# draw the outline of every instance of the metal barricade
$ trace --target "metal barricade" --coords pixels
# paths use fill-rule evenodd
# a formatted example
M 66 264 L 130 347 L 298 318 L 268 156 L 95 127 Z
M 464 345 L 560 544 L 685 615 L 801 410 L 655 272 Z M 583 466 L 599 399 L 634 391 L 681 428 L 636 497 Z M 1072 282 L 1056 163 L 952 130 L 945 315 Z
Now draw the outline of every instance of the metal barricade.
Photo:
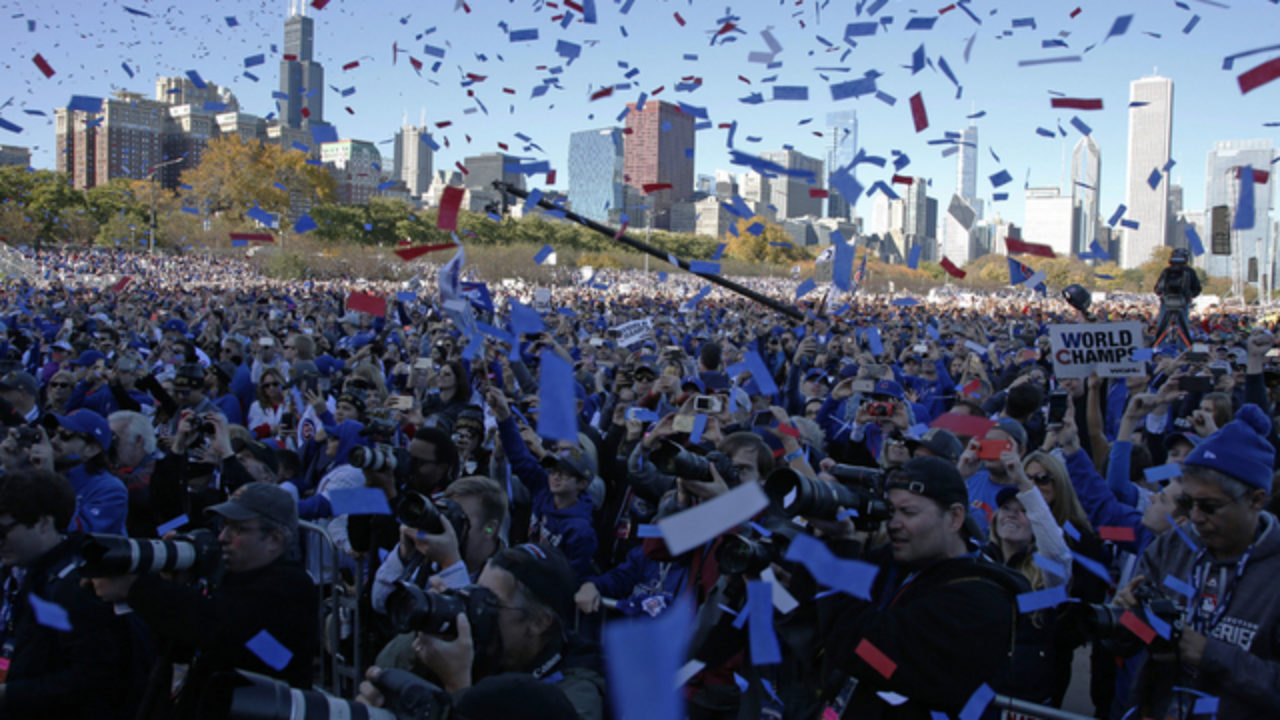
M 316 586 L 320 611 L 316 636 L 322 640 L 320 653 L 317 658 L 315 687 L 339 697 L 353 697 L 362 678 L 363 665 L 359 608 L 359 593 L 363 583 L 362 564 L 357 563 L 354 589 L 350 590 L 344 585 L 338 570 L 342 565 L 345 555 L 325 528 L 313 523 L 299 521 L 299 548 L 308 572 Z M 321 559 L 318 572 L 309 562 L 313 556 Z M 350 638 L 350 651 L 343 651 L 344 636 Z
M 1000 709 L 1001 713 L 1000 720 L 1091 720 L 1091 716 L 1087 716 L 1002 695 L 996 695 L 989 707 Z

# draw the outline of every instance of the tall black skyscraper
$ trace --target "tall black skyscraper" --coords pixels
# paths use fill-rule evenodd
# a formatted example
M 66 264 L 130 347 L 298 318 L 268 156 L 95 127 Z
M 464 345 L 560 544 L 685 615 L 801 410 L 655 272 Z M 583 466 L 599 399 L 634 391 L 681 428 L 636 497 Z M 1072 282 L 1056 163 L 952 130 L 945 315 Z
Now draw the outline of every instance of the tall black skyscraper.
M 284 54 L 280 68 L 280 92 L 287 97 L 279 100 L 281 124 L 291 128 L 303 128 L 324 124 L 323 108 L 324 76 L 323 66 L 313 60 L 314 20 L 304 15 L 306 7 L 305 0 L 290 1 L 290 15 L 285 22 Z

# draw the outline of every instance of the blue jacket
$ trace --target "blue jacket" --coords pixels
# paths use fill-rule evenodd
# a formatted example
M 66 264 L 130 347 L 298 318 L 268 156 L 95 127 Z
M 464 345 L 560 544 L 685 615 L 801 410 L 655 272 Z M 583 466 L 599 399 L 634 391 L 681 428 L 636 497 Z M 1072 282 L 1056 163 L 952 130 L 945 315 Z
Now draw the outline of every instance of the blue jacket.
M 597 587 L 603 597 L 622 600 L 635 596 L 652 595 L 666 592 L 674 597 L 679 594 L 688 573 L 687 566 L 679 563 L 659 562 L 651 559 L 645 554 L 642 546 L 637 546 L 630 551 L 622 563 L 601 575 L 586 578 L 584 582 L 591 582 Z
M 101 533 L 126 535 L 125 523 L 128 510 L 128 492 L 123 482 L 104 470 L 91 475 L 83 464 L 71 469 L 66 475 L 76 494 L 76 510 L 69 528 L 70 532 Z
M 1096 469 L 1088 453 L 1081 449 L 1066 457 L 1066 465 L 1071 482 L 1094 528 L 1107 527 L 1130 527 L 1134 529 L 1135 543 L 1117 543 L 1118 547 L 1130 552 L 1141 553 L 1154 537 L 1142 523 L 1142 512 L 1132 505 L 1118 501 Z

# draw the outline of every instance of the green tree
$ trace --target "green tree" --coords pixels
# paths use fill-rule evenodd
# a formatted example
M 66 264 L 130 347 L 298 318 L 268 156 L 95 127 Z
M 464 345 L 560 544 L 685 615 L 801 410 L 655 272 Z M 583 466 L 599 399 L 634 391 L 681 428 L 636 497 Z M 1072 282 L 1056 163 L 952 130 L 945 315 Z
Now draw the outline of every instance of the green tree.
M 200 165 L 182 173 L 181 181 L 192 188 L 183 193 L 183 202 L 213 215 L 226 213 L 237 219 L 256 204 L 268 212 L 288 214 L 292 195 L 312 204 L 335 201 L 337 185 L 325 168 L 308 164 L 306 154 L 255 140 L 246 140 L 234 134 L 212 139 L 204 151 Z

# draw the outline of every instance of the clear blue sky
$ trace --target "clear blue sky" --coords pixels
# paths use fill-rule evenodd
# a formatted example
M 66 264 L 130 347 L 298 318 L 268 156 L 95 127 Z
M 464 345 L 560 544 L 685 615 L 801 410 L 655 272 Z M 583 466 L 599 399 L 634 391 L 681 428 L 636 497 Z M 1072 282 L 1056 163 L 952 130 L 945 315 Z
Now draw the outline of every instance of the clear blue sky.
M 855 15 L 854 0 L 753 1 L 729 6 L 737 27 L 710 44 L 726 13 L 725 3 L 635 0 L 623 16 L 623 2 L 596 0 L 597 24 L 552 22 L 567 6 L 528 0 L 468 0 L 469 13 L 447 1 L 331 0 L 323 10 L 307 10 L 316 20 L 316 55 L 326 68 L 326 118 L 337 124 L 341 136 L 380 142 L 390 139 L 405 112 L 414 124 L 424 108 L 428 122 L 452 121 L 436 135 L 451 144 L 436 155 L 435 168 L 447 168 L 467 155 L 496 150 L 503 141 L 520 154 L 522 132 L 543 148 L 522 154 L 552 161 L 560 190 L 567 187 L 566 151 L 570 131 L 612 125 L 625 104 L 663 85 L 659 98 L 704 107 L 715 124 L 738 121 L 735 147 L 752 153 L 791 144 L 798 150 L 824 158 L 823 120 L 829 111 L 852 109 L 859 113 L 861 144 L 878 156 L 902 149 L 913 161 L 904 173 L 931 178 L 942 208 L 955 188 L 955 160 L 926 142 L 965 125 L 970 112 L 986 111 L 980 120 L 979 192 L 989 199 L 993 190 L 987 176 L 1006 168 L 1014 178 L 1008 201 L 988 206 L 1016 223 L 1022 216 L 1022 185 L 1057 185 L 1079 133 L 1068 124 L 1074 113 L 1050 108 L 1051 91 L 1104 101 L 1105 110 L 1079 113 L 1103 148 L 1102 213 L 1106 217 L 1124 197 L 1128 82 L 1154 70 L 1174 80 L 1173 179 L 1184 186 L 1187 208 L 1203 206 L 1205 157 L 1214 140 L 1279 137 L 1262 123 L 1280 120 L 1280 80 L 1242 97 L 1235 75 L 1279 54 L 1275 50 L 1236 61 L 1234 71 L 1221 70 L 1224 56 L 1276 43 L 1280 6 L 1268 0 L 1231 0 L 1229 9 L 1207 0 L 1118 2 L 1114 0 L 975 1 L 967 5 L 981 25 L 958 9 L 938 15 L 946 0 L 926 4 L 890 0 L 872 17 Z M 272 111 L 288 1 L 156 2 L 32 2 L 0 2 L 6 44 L 1 117 L 24 128 L 20 135 L 0 128 L 0 143 L 33 146 L 35 167 L 54 167 L 53 111 L 75 94 L 105 96 L 118 87 L 153 95 L 155 78 L 196 69 L 204 79 L 232 88 L 246 111 L 264 115 Z M 828 84 L 853 79 L 872 69 L 880 73 L 878 88 L 898 99 L 892 107 L 871 96 L 832 102 Z M 730 168 L 725 129 L 698 132 L 697 172 Z M 746 105 L 737 100 L 755 91 L 771 99 L 773 84 L 808 86 L 809 100 Z M 782 46 L 776 70 L 746 61 L 749 52 L 767 49 L 759 31 L 770 28 Z M 886 18 L 894 20 L 850 49 L 843 41 L 846 24 Z M 931 126 L 914 133 L 907 98 L 922 91 Z M 1083 62 L 1019 68 L 1018 60 L 1082 54 Z M 591 92 L 618 83 L 635 67 L 632 87 L 592 103 Z M 531 90 L 553 75 L 537 66 L 562 67 L 556 88 L 534 99 Z M 912 76 L 911 54 L 921 43 L 934 66 Z M 571 63 L 555 53 L 558 39 L 581 45 L 581 55 Z M 1103 41 L 1118 15 L 1134 15 L 1126 34 Z M 964 88 L 961 99 L 936 64 L 943 56 Z M 537 29 L 537 40 L 512 43 L 500 22 L 512 30 Z M 243 59 L 264 52 L 267 63 L 250 69 L 261 81 L 245 78 Z M 892 173 L 863 165 L 858 176 L 865 186 Z M 904 30 L 912 17 L 938 18 L 931 31 Z M 703 78 L 696 92 L 674 92 L 683 75 Z M 57 71 L 46 79 L 31 60 L 38 51 Z M 1049 139 L 1034 134 L 1037 126 L 1056 130 L 1060 122 L 1068 137 Z M 446 50 L 437 72 L 425 44 Z M 467 72 L 487 77 L 469 88 L 459 86 Z M 962 58 L 966 41 L 976 33 L 970 60 Z M 1034 18 L 1036 27 L 1011 27 L 1020 18 Z M 1195 14 L 1202 18 L 1188 35 L 1181 31 Z M 426 63 L 420 75 L 413 71 L 409 55 Z M 1042 41 L 1057 39 L 1069 46 L 1042 49 Z M 392 42 L 405 51 L 392 64 Z M 344 99 L 332 87 L 357 90 Z M 360 67 L 344 72 L 341 66 L 357 59 Z M 389 163 L 391 144 L 378 144 Z M 129 13 L 125 4 L 152 17 Z

